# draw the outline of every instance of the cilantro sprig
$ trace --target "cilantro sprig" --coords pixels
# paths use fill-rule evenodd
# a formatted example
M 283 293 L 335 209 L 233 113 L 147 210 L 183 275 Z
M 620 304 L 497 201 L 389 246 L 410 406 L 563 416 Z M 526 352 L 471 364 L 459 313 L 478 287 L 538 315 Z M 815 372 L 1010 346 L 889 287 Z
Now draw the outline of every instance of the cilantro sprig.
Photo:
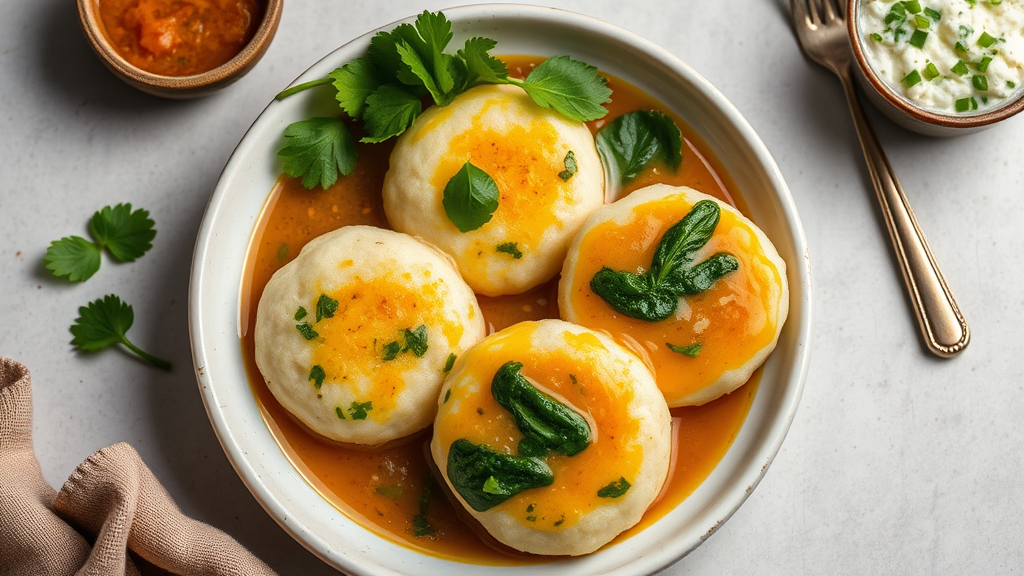
M 454 54 L 444 52 L 453 38 L 451 24 L 443 13 L 423 11 L 413 24 L 402 24 L 390 31 L 379 32 L 372 38 L 367 56 L 352 61 L 333 71 L 326 77 L 292 87 L 277 94 L 278 100 L 317 86 L 332 86 L 340 108 L 351 120 L 362 123 L 361 143 L 378 143 L 400 135 L 411 126 L 422 111 L 424 98 L 440 106 L 448 105 L 460 94 L 473 87 L 486 84 L 510 84 L 520 87 L 540 106 L 552 109 L 573 121 L 590 121 L 606 116 L 611 91 L 596 68 L 563 55 L 551 58 L 540 64 L 524 80 L 510 78 L 506 65 L 488 53 L 498 45 L 493 39 L 472 37 Z M 285 131 L 289 144 L 279 152 L 286 174 L 302 178 L 303 186 L 310 190 L 318 184 L 325 188 L 336 182 L 337 174 L 348 175 L 354 167 L 357 155 L 351 134 L 338 128 L 344 122 L 329 123 L 320 118 L 313 124 L 308 120 L 290 125 Z M 301 130 L 302 139 L 294 135 Z
M 119 343 L 151 364 L 167 372 L 172 369 L 172 363 L 146 353 L 129 341 L 126 334 L 134 322 L 134 315 L 132 306 L 121 301 L 118 296 L 111 294 L 79 308 L 79 316 L 70 328 L 74 337 L 71 343 L 83 352 L 95 352 Z
M 149 212 L 143 209 L 132 210 L 130 202 L 108 206 L 94 213 L 89 222 L 88 229 L 93 241 L 77 236 L 65 237 L 51 243 L 44 257 L 45 267 L 58 277 L 67 276 L 71 282 L 82 282 L 90 278 L 99 270 L 101 263 L 101 252 L 105 248 L 114 259 L 123 262 L 133 261 L 146 253 L 151 247 L 155 236 L 154 221 L 149 218 Z

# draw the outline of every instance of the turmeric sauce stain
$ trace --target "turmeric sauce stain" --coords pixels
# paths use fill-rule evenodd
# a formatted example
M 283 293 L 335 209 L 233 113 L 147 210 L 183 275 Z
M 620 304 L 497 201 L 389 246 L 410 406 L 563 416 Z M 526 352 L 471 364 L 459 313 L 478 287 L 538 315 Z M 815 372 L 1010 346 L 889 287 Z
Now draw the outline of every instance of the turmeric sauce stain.
M 602 267 L 633 272 L 648 268 L 664 232 L 680 220 L 692 206 L 672 197 L 635 207 L 630 222 L 608 221 L 593 228 L 583 238 L 570 296 L 579 322 L 588 327 L 609 332 L 621 343 L 637 351 L 649 361 L 655 372 L 659 386 L 668 398 L 677 399 L 694 394 L 719 379 L 725 372 L 739 368 L 774 339 L 778 319 L 781 277 L 778 269 L 764 254 L 760 243 L 750 228 L 730 212 L 723 211 L 715 233 L 700 253 L 707 255 L 724 252 L 734 255 L 740 262 L 739 270 L 725 276 L 703 293 L 686 297 L 675 319 L 653 322 L 634 319 L 618 313 L 591 290 L 589 282 Z M 672 351 L 667 344 L 682 347 L 700 343 L 700 354 L 694 358 Z
M 524 126 L 516 125 L 503 132 L 482 128 L 482 120 L 493 106 L 502 106 L 500 99 L 486 101 L 482 110 L 473 118 L 471 128 L 451 139 L 442 161 L 435 169 L 431 183 L 436 190 L 444 190 L 449 181 L 469 159 L 493 179 L 500 193 L 498 206 L 487 225 L 506 231 L 507 238 L 515 239 L 518 249 L 527 255 L 538 248 L 545 233 L 553 226 L 561 226 L 559 219 L 555 217 L 553 208 L 564 196 L 563 192 L 567 185 L 558 175 L 566 150 L 559 147 L 557 129 L 544 119 L 537 119 Z M 487 277 L 485 268 L 495 245 L 479 238 L 466 251 L 459 261 L 468 276 Z M 439 213 L 443 195 L 437 197 Z M 418 133 L 427 133 L 428 127 Z
M 490 383 L 500 367 L 510 360 L 523 363 L 521 374 L 538 389 L 581 414 L 589 421 L 592 433 L 591 442 L 586 449 L 571 457 L 551 452 L 544 458 L 554 475 L 554 484 L 541 490 L 527 490 L 512 497 L 495 507 L 496 511 L 506 512 L 523 524 L 536 529 L 554 531 L 571 527 L 595 509 L 615 501 L 595 497 L 601 488 L 620 478 L 635 479 L 642 463 L 640 428 L 636 420 L 629 418 L 625 408 L 633 399 L 632 388 L 619 386 L 615 383 L 629 376 L 602 370 L 595 374 L 594 365 L 608 366 L 605 346 L 592 334 L 565 334 L 565 341 L 574 350 L 571 355 L 563 350 L 539 351 L 531 340 L 537 326 L 526 322 L 467 353 L 466 363 L 451 387 L 452 393 L 435 425 L 442 446 L 449 446 L 461 437 L 501 453 L 518 454 L 518 443 L 523 437 L 510 413 L 498 404 L 490 390 Z
M 464 562 L 491 565 L 529 564 L 557 560 L 515 552 L 491 540 L 471 518 L 442 495 L 430 500 L 426 517 L 434 534 L 417 537 L 411 520 L 419 513 L 419 498 L 433 473 L 429 455 L 430 429 L 404 442 L 373 451 L 339 446 L 319 441 L 303 429 L 273 397 L 255 363 L 253 334 L 249 327 L 255 324 L 256 304 L 273 273 L 296 256 L 304 244 L 322 234 L 347 225 L 369 225 L 388 228 L 380 194 L 393 142 L 373 145 L 357 144 L 359 159 L 355 172 L 327 190 L 306 191 L 296 179 L 282 177 L 271 193 L 256 226 L 248 253 L 240 305 L 242 345 L 250 382 L 268 427 L 294 466 L 321 495 L 350 518 L 380 536 L 423 553 Z M 614 542 L 622 542 L 664 516 L 695 490 L 712 471 L 736 437 L 752 402 L 760 376 L 759 369 L 747 384 L 731 394 L 703 406 L 673 409 L 673 446 L 671 472 L 662 492 L 638 525 L 620 535 Z M 622 194 L 653 183 L 690 186 L 735 205 L 739 202 L 724 174 L 703 151 L 697 137 L 676 117 L 684 135 L 683 163 L 674 173 L 655 164 L 633 181 Z M 557 317 L 557 279 L 517 296 L 478 299 L 490 332 L 496 331 L 521 321 Z M 614 93 L 607 118 L 587 124 L 593 132 L 618 115 L 637 109 L 666 109 L 635 87 L 613 77 L 608 82 Z M 524 77 L 542 58 L 517 56 L 503 58 L 513 76 Z
M 99 0 L 99 11 L 105 35 L 115 51 L 132 65 L 146 71 L 165 76 L 186 76 L 207 72 L 225 63 L 242 50 L 254 36 L 262 17 L 263 7 L 255 0 Z
M 464 327 L 445 319 L 445 298 L 448 293 L 447 287 L 437 281 L 421 285 L 414 292 L 407 283 L 395 281 L 388 274 L 368 281 L 359 278 L 340 289 L 325 294 L 340 303 L 332 318 L 326 318 L 315 325 L 319 335 L 312 352 L 312 364 L 321 366 L 327 375 L 324 386 L 343 386 L 358 400 L 373 399 L 373 410 L 368 417 L 379 422 L 386 422 L 406 384 L 405 372 L 415 368 L 416 358 L 410 354 L 400 354 L 389 361 L 383 359 L 383 348 L 387 343 L 400 340 L 402 329 L 414 329 L 421 325 L 427 326 L 428 334 L 443 335 L 449 347 L 455 347 L 461 338 Z M 313 301 L 308 309 L 313 310 L 317 305 Z

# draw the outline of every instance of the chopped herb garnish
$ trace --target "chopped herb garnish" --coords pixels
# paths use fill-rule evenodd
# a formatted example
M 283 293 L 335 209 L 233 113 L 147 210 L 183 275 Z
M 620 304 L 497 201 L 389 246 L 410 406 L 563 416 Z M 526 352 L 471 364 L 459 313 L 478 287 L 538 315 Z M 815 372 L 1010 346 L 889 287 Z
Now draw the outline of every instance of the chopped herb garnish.
M 1007 87 L 1012 89 L 1016 87 L 1016 84 L 1012 81 L 1007 80 L 1006 85 Z
M 924 8 L 924 13 L 933 20 L 937 22 L 941 20 L 941 12 L 938 11 L 931 8 Z
M 902 81 L 907 88 L 909 88 L 921 82 L 922 80 L 920 75 L 917 70 L 913 70 L 913 71 L 905 76 Z
M 500 244 L 496 247 L 497 252 L 504 253 L 511 255 L 514 259 L 518 259 L 522 258 L 523 254 L 519 249 L 517 243 L 513 242 L 508 242 Z
M 319 322 L 324 318 L 332 318 L 338 307 L 339 303 L 337 300 L 331 298 L 324 294 L 321 294 L 316 304 L 316 321 Z
M 915 30 L 911 37 L 909 41 L 910 44 L 920 49 L 922 49 L 928 37 L 928 33 L 922 30 Z
M 535 522 L 537 518 L 535 515 L 529 515 L 524 518 L 528 521 L 533 522 Z
M 433 498 L 435 487 L 435 481 L 431 475 L 427 480 L 420 496 L 418 514 L 412 518 L 413 533 L 415 537 L 434 536 L 437 532 L 428 521 L 428 513 L 430 500 Z
M 451 396 L 451 389 L 449 388 L 446 392 L 444 396 L 443 403 L 447 403 Z
M 105 248 L 114 259 L 123 262 L 133 261 L 146 253 L 151 247 L 155 236 L 154 221 L 149 218 L 149 212 L 143 209 L 132 210 L 131 203 L 122 203 L 114 206 L 106 206 L 93 214 L 88 225 L 89 234 L 95 242 L 76 236 L 65 237 L 51 243 L 44 257 L 44 265 L 56 276 L 67 276 L 71 282 L 85 281 L 99 270 L 101 261 L 101 251 Z
M 882 42 L 883 38 L 880 34 L 876 33 L 872 33 L 870 36 L 871 39 L 877 42 Z
M 964 112 L 968 111 L 972 109 L 977 109 L 977 104 L 974 98 L 963 98 L 955 101 L 955 110 L 958 112 Z
M 294 320 L 299 321 L 306 317 L 308 313 L 304 307 L 300 306 L 297 310 L 294 316 Z
M 375 489 L 375 493 L 391 500 L 396 500 L 401 497 L 404 491 L 403 487 L 399 484 L 395 484 L 393 485 L 379 486 Z
M 280 261 L 284 261 L 288 256 L 289 252 L 288 243 L 281 243 L 278 249 L 276 254 L 276 258 Z
M 976 75 L 972 77 L 972 83 L 975 88 L 980 91 L 988 91 L 988 81 L 986 76 L 980 75 Z
M 166 371 L 171 371 L 172 363 L 144 352 L 129 341 L 126 334 L 134 322 L 134 315 L 132 306 L 121 301 L 119 297 L 111 294 L 79 308 L 79 316 L 69 328 L 74 337 L 71 344 L 84 352 L 94 352 L 118 343 L 124 346 L 154 366 Z
M 559 176 L 563 181 L 567 181 L 577 172 L 577 165 L 574 153 L 571 149 L 566 155 L 563 160 L 564 168 L 559 174 Z
M 368 401 L 363 403 L 360 403 L 353 401 L 348 410 L 352 420 L 365 420 L 369 411 L 373 409 L 372 401 Z
M 602 498 L 618 498 L 622 496 L 627 492 L 631 485 L 624 477 L 620 477 L 620 479 L 612 482 L 606 486 L 597 491 L 597 495 Z
M 341 408 L 342 407 L 336 407 L 335 410 L 336 414 L 338 418 L 344 420 L 346 419 L 344 413 Z
M 384 345 L 383 350 L 383 361 L 387 362 L 395 359 L 401 351 L 401 345 L 397 341 L 393 341 L 388 343 Z
M 486 172 L 467 161 L 459 171 L 451 177 L 444 190 L 442 204 L 448 219 L 463 233 L 478 229 L 491 220 L 493 214 L 498 208 L 500 194 L 494 179 Z
M 447 373 L 450 372 L 454 365 L 456 359 L 456 355 L 454 353 L 450 353 L 443 368 L 443 372 Z M 450 394 L 450 389 L 449 392 Z
M 533 512 L 535 509 L 535 504 L 532 503 L 528 505 L 526 509 L 526 512 L 529 513 Z
M 313 381 L 316 389 L 320 390 L 326 377 L 324 369 L 319 365 L 315 365 L 311 368 L 308 380 Z
M 975 66 L 978 71 L 982 73 L 986 72 L 990 63 L 994 60 L 990 57 L 986 56 L 978 63 Z
M 314 329 L 308 322 L 303 322 L 295 325 L 296 328 L 299 332 L 307 341 L 312 340 L 320 335 Z
M 955 45 L 954 50 L 959 53 L 966 53 L 967 51 L 966 47 L 963 46 L 960 42 L 956 42 Z
M 553 526 L 557 527 L 562 525 L 563 524 L 565 520 L 564 516 L 557 521 L 553 523 Z
M 941 75 L 934 63 L 929 62 L 924 70 L 924 76 L 926 80 L 931 81 L 940 76 Z
M 960 59 L 951 69 L 952 72 L 960 76 L 963 76 L 969 74 L 969 70 L 964 62 Z
M 915 26 L 919 29 L 927 29 L 931 26 L 931 21 L 928 17 L 918 14 L 914 19 Z
M 906 11 L 912 14 L 917 14 L 921 12 L 921 8 L 920 4 L 918 0 L 909 0 L 901 2 Z
M 694 358 L 698 356 L 703 346 L 703 343 L 696 343 L 686 346 L 677 346 L 670 343 L 666 343 L 667 347 L 674 352 L 678 353 L 691 358 Z
M 428 333 L 425 325 L 421 325 L 412 330 L 406 329 L 402 332 L 407 344 L 403 350 L 403 352 L 407 350 L 412 351 L 416 357 L 422 357 L 426 352 L 428 348 Z
M 990 35 L 986 32 L 983 32 L 976 43 L 983 48 L 988 48 L 998 41 L 998 39 Z

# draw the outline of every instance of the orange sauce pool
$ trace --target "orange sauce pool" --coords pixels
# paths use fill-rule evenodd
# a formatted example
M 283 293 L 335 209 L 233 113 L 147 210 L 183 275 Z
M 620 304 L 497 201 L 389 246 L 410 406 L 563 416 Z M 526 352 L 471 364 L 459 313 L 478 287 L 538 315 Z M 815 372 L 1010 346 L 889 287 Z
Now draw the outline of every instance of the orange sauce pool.
M 225 63 L 241 51 L 255 34 L 263 15 L 262 0 L 98 0 L 99 12 L 105 34 L 112 47 L 131 64 L 143 70 L 166 76 L 186 76 L 207 72 Z
M 307 241 L 339 227 L 358 224 L 389 227 L 382 208 L 381 189 L 393 142 L 381 144 L 357 144 L 359 158 L 354 174 L 341 178 L 331 189 L 306 191 L 297 179 L 282 177 L 273 189 L 259 219 L 249 247 L 241 297 L 242 345 L 250 382 L 268 427 L 291 462 L 321 495 L 349 517 L 380 536 L 427 554 L 469 563 L 503 565 L 546 562 L 549 558 L 516 552 L 492 540 L 448 498 L 433 479 L 428 448 L 430 429 L 402 443 L 373 450 L 338 446 L 317 440 L 290 417 L 269 391 L 255 363 L 253 327 L 258 300 L 273 273 L 294 258 Z M 748 383 L 731 394 L 702 406 L 672 409 L 673 446 L 669 480 L 641 522 L 612 541 L 623 541 L 664 516 L 696 489 L 717 465 L 735 438 L 753 401 L 760 377 L 759 369 Z M 679 118 L 674 118 L 684 134 L 683 163 L 675 173 L 655 164 L 621 191 L 623 195 L 652 183 L 688 185 L 746 210 L 727 177 L 715 167 L 716 162 L 700 150 L 703 146 Z M 490 333 L 521 321 L 558 317 L 556 279 L 520 295 L 501 297 L 478 297 Z M 593 132 L 618 115 L 638 109 L 668 110 L 632 85 L 609 76 L 613 97 L 606 118 L 587 124 Z M 542 58 L 517 56 L 503 58 L 513 76 L 524 77 Z

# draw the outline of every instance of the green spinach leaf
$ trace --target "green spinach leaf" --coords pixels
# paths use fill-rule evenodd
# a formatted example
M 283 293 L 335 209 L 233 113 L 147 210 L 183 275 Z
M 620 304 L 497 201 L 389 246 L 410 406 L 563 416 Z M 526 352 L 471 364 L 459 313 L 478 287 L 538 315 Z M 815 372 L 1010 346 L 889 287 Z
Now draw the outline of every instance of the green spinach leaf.
M 641 110 L 628 113 L 620 116 L 599 130 L 596 141 L 598 151 L 608 171 L 612 181 L 625 184 L 637 177 L 656 157 L 660 157 L 668 167 L 674 170 L 680 165 L 682 158 L 682 138 L 681 131 L 671 118 L 661 112 L 650 110 Z
M 449 220 L 463 233 L 477 229 L 489 222 L 498 206 L 500 194 L 496 184 L 489 174 L 467 161 L 464 165 L 449 181 L 444 190 L 442 203 Z
M 513 456 L 496 452 L 485 446 L 475 444 L 464 438 L 454 441 L 449 449 L 446 471 L 452 486 L 473 509 L 483 512 L 528 489 L 552 485 L 554 478 L 551 469 L 540 459 Z
M 538 390 L 520 372 L 523 366 L 520 362 L 510 361 L 501 366 L 492 379 L 491 392 L 499 404 L 511 413 L 524 437 L 518 447 L 520 455 L 541 457 L 546 455 L 549 450 L 571 456 L 578 454 L 589 446 L 591 433 L 588 422 L 577 412 Z

